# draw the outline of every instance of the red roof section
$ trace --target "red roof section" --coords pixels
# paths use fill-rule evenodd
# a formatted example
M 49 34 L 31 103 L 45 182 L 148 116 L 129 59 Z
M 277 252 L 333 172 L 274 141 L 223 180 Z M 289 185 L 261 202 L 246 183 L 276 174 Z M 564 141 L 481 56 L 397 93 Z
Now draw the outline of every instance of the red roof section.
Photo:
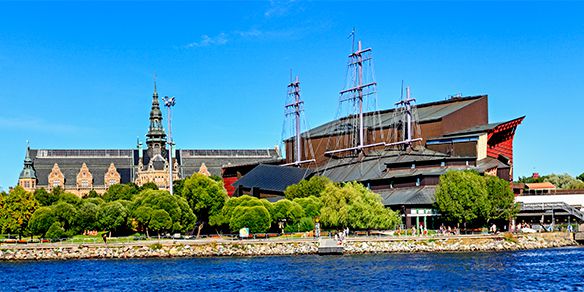
M 533 189 L 531 190 L 538 189 L 555 189 L 556 187 L 556 186 L 549 182 L 543 182 L 541 183 L 527 183 L 525 184 L 528 189 Z

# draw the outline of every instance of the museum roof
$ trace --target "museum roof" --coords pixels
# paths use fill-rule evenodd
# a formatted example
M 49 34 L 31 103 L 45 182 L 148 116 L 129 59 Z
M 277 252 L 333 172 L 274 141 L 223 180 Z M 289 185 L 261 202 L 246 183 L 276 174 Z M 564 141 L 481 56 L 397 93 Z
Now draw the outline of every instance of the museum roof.
M 478 95 L 480 96 L 457 97 L 442 101 L 426 103 L 417 105 L 418 123 L 423 123 L 438 120 L 469 105 L 474 103 L 482 98 L 486 98 L 488 95 Z M 345 133 L 352 125 L 351 121 L 354 116 L 352 115 L 328 122 L 303 133 L 303 137 L 309 137 L 313 138 L 341 134 Z M 367 128 L 387 128 L 392 126 L 395 122 L 393 119 L 395 108 L 381 111 L 364 113 L 364 126 Z
M 303 179 L 307 178 L 314 172 L 311 170 L 306 168 L 302 168 L 287 166 L 283 166 L 260 164 L 238 180 L 232 185 L 236 188 L 240 186 L 247 188 L 256 187 L 263 190 L 283 193 L 286 188 L 291 185 L 299 182 Z

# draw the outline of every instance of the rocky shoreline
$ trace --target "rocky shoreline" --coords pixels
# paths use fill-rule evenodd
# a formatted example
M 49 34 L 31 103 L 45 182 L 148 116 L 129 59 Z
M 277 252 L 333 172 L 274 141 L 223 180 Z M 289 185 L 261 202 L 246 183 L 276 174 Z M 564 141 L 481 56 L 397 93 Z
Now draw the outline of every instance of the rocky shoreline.
M 234 241 L 219 240 L 195 241 L 151 241 L 126 244 L 34 244 L 22 246 L 13 244 L 7 245 L 0 245 L 0 261 L 45 260 L 149 258 L 196 257 L 241 256 L 299 255 L 317 254 L 319 242 L 315 240 L 300 239 L 298 240 L 264 240 Z M 344 243 L 345 254 L 390 253 L 443 252 L 502 251 L 548 248 L 578 245 L 571 234 L 563 233 L 543 233 L 535 234 L 488 236 L 422 237 L 357 238 L 351 238 Z

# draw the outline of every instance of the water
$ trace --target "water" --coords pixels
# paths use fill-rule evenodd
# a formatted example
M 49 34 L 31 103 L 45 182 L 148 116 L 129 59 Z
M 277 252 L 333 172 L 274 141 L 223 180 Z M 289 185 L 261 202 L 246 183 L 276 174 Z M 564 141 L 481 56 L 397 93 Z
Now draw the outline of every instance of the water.
M 206 290 L 210 289 L 231 290 L 349 290 L 353 291 L 374 290 L 442 290 L 495 290 L 499 291 L 520 290 L 584 290 L 584 247 L 493 253 L 380 254 L 376 255 L 315 256 L 241 257 L 218 258 L 157 259 L 101 260 L 44 261 L 40 262 L 0 262 L 0 290 L 71 290 L 148 290 Z

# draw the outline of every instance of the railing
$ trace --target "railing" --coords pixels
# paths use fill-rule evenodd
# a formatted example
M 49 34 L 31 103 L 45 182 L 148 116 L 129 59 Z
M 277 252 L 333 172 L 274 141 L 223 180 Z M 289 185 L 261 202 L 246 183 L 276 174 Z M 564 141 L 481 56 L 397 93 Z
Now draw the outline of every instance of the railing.
M 542 211 L 549 210 L 563 210 L 567 212 L 571 215 L 576 217 L 584 221 L 584 212 L 577 209 L 570 205 L 563 202 L 546 202 L 542 203 L 520 203 L 521 211 L 537 211 L 544 210 Z

